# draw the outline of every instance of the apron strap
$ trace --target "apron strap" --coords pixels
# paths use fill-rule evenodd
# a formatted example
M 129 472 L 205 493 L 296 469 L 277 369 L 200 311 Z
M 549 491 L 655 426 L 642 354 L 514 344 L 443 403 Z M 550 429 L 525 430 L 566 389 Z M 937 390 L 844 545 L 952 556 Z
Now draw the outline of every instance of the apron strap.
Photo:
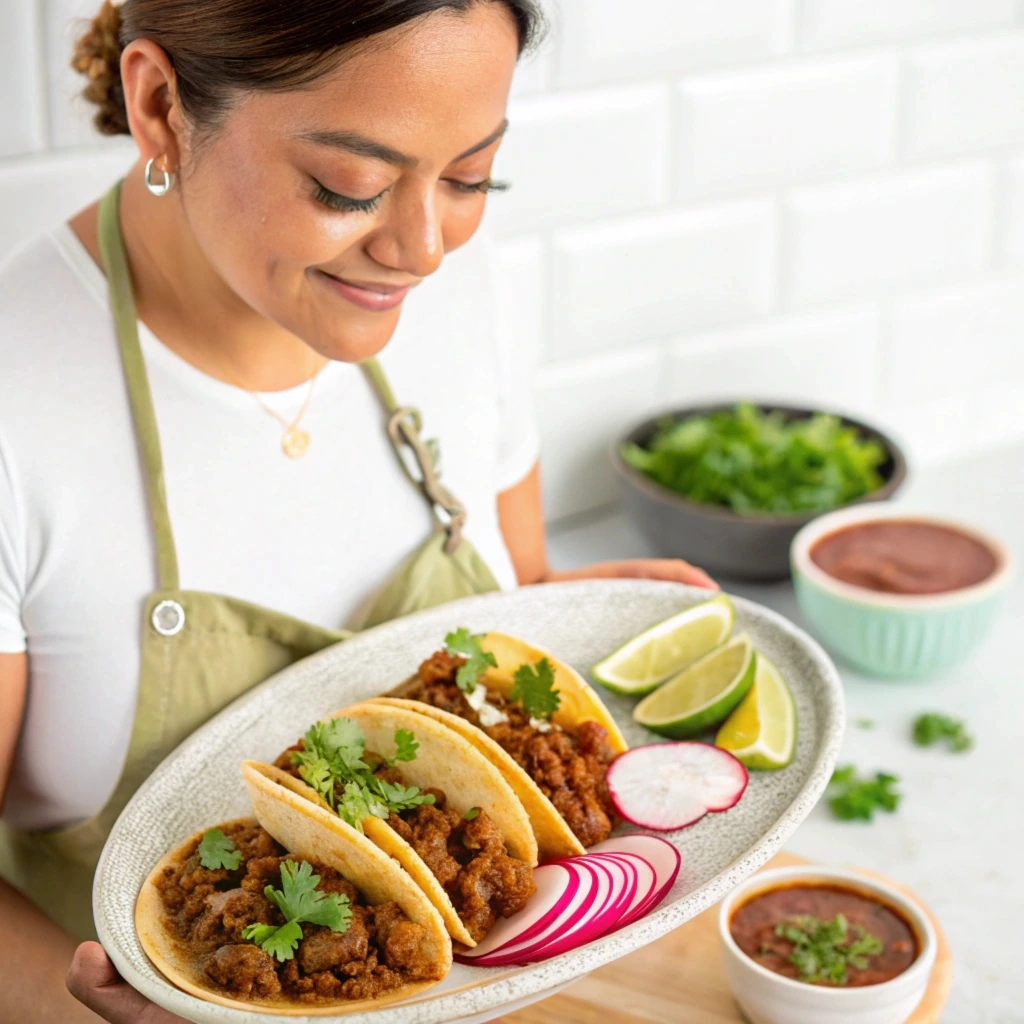
M 119 201 L 122 184 L 120 180 L 101 201 L 98 214 L 98 243 L 108 283 L 110 303 L 137 436 L 143 459 L 147 491 L 157 551 L 159 587 L 164 591 L 179 589 L 178 565 L 167 501 L 159 434 L 144 360 L 139 340 L 136 309 L 132 289 L 132 282 L 119 221 Z
M 371 357 L 358 364 L 371 385 L 381 404 L 388 414 L 387 431 L 394 451 L 404 474 L 427 499 L 433 518 L 447 532 L 446 553 L 453 554 L 459 547 L 467 515 L 466 508 L 441 482 L 439 470 L 439 452 L 435 441 L 421 439 L 422 419 L 420 412 L 413 406 L 399 406 L 382 368 L 376 358 Z M 418 477 L 404 455 L 403 448 L 411 452 L 419 471 Z

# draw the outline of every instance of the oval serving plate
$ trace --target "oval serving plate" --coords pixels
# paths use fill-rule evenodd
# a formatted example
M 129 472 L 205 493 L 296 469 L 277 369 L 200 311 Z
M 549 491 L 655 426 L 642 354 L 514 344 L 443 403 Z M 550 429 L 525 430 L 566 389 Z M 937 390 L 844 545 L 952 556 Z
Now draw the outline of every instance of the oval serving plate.
M 440 646 L 446 633 L 460 625 L 481 632 L 497 628 L 545 648 L 583 672 L 647 627 L 708 596 L 705 590 L 638 579 L 551 584 L 467 599 L 374 628 L 285 670 L 226 708 L 169 755 L 143 785 L 120 816 L 106 844 L 95 877 L 93 903 L 99 937 L 122 976 L 151 1000 L 197 1024 L 298 1024 L 316 1019 L 249 1013 L 204 1002 L 172 987 L 147 960 L 132 925 L 136 897 L 143 880 L 167 849 L 204 826 L 250 813 L 238 766 L 244 758 L 272 760 L 316 719 L 344 705 L 386 692 L 413 673 L 420 662 Z M 710 906 L 769 859 L 808 814 L 828 784 L 845 724 L 840 678 L 828 657 L 812 639 L 777 613 L 735 597 L 738 630 L 746 630 L 789 682 L 797 705 L 798 737 L 794 763 L 780 772 L 752 772 L 749 787 L 738 805 L 726 813 L 709 815 L 691 828 L 662 834 L 680 850 L 683 864 L 675 884 L 656 910 L 634 924 L 576 950 L 531 967 L 477 968 L 455 964 L 445 980 L 413 1000 L 343 1017 L 347 1024 L 426 1024 L 467 1019 L 486 1020 L 515 1005 L 522 1006 L 662 936 Z M 630 719 L 633 700 L 600 690 L 631 746 L 657 739 Z

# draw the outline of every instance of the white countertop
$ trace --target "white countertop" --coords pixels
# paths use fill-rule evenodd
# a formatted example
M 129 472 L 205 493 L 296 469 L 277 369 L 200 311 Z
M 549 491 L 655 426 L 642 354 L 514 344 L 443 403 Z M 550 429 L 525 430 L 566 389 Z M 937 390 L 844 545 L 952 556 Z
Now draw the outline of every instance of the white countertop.
M 1024 571 L 1019 571 L 1004 609 L 986 643 L 970 661 L 934 681 L 898 683 L 868 679 L 837 660 L 846 689 L 848 726 L 839 763 L 853 762 L 863 771 L 887 770 L 901 777 L 903 799 L 897 814 L 877 814 L 872 824 L 839 822 L 820 804 L 787 845 L 790 850 L 823 863 L 856 865 L 877 870 L 913 888 L 938 915 L 948 936 L 955 962 L 954 988 L 942 1024 L 1021 1024 L 1024 1020 L 1024 968 L 1021 961 L 1020 926 L 1024 910 Z M 1024 446 L 1015 447 L 915 473 L 898 500 L 901 505 L 962 518 L 992 531 L 1009 545 L 1019 562 L 1024 548 Z M 560 569 L 613 558 L 645 557 L 657 554 L 625 516 L 612 512 L 555 528 L 550 543 L 551 564 Z M 966 755 L 916 747 L 909 739 L 910 725 L 918 713 L 937 710 L 965 719 L 977 745 Z M 751 584 L 723 581 L 724 589 L 769 606 L 806 628 L 790 584 Z M 876 723 L 871 731 L 855 725 L 861 717 Z

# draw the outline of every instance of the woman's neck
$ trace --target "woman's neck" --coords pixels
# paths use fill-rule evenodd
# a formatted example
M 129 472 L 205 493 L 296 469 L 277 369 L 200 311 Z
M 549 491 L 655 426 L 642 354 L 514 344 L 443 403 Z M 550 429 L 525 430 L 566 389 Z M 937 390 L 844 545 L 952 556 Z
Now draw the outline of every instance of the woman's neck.
M 298 386 L 319 371 L 328 362 L 300 339 L 254 311 L 239 298 L 217 274 L 199 250 L 180 206 L 173 196 L 159 201 L 146 192 L 138 164 L 125 178 L 121 196 L 121 224 L 132 277 L 138 317 L 163 344 L 204 373 L 219 380 L 254 391 L 276 391 Z M 101 267 L 97 234 L 97 205 L 92 205 L 70 221 L 73 230 Z

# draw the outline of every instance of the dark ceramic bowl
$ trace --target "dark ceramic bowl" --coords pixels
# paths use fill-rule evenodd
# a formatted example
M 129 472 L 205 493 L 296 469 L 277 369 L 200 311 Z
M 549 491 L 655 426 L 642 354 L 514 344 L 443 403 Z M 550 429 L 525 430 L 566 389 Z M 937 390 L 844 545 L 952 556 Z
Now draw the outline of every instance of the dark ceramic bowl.
M 662 556 L 682 558 L 712 573 L 742 580 L 783 580 L 790 575 L 790 545 L 800 528 L 826 511 L 785 515 L 763 514 L 740 515 L 727 508 L 694 501 L 664 487 L 628 464 L 621 456 L 622 444 L 632 442 L 644 447 L 665 417 L 679 420 L 696 415 L 704 415 L 734 409 L 735 401 L 673 409 L 642 422 L 613 444 L 612 461 L 623 483 L 623 507 Z M 865 437 L 879 441 L 888 453 L 888 459 L 879 469 L 884 485 L 851 504 L 889 499 L 905 481 L 907 470 L 905 457 L 895 442 L 875 428 L 845 416 L 839 416 L 843 423 L 856 429 Z M 815 411 L 780 404 L 760 402 L 756 403 L 763 411 L 780 410 L 792 419 L 809 418 Z

